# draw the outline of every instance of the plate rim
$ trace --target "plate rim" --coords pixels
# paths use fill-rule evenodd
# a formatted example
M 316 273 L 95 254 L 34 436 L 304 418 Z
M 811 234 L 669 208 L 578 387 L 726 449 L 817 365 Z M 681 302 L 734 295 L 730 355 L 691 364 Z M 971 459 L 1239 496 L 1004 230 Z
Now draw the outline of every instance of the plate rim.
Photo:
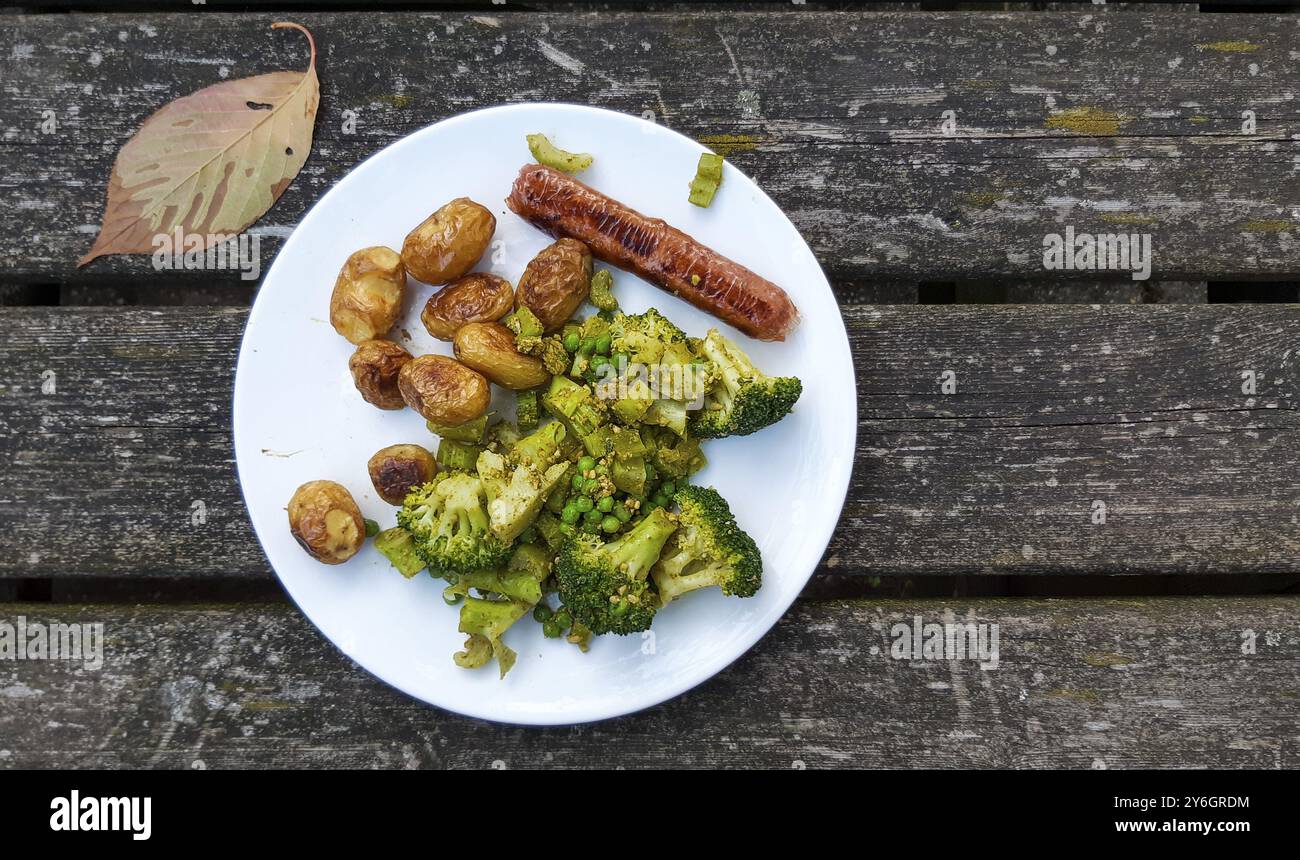
M 239 455 L 239 383 L 248 351 L 248 334 L 258 314 L 262 289 L 298 236 L 340 185 L 370 162 L 436 128 L 458 124 L 486 114 L 523 112 L 540 108 L 560 108 L 596 114 L 620 122 L 651 125 L 657 133 L 668 133 L 702 153 L 711 151 L 697 141 L 669 127 L 629 113 L 588 105 L 550 101 L 501 103 L 455 114 L 422 126 L 385 145 L 357 163 L 331 185 L 300 218 L 264 273 L 241 333 L 231 392 L 231 449 L 245 517 L 264 556 L 285 595 L 314 630 L 353 665 L 379 681 L 426 706 L 462 716 L 503 725 L 536 727 L 565 726 L 601 722 L 633 714 L 664 704 L 713 679 L 746 654 L 784 618 L 818 569 L 816 561 L 789 596 L 778 601 L 770 622 L 758 621 L 738 637 L 733 654 L 697 676 L 681 675 L 652 696 L 629 707 L 616 704 L 605 707 L 590 706 L 578 715 L 547 712 L 521 719 L 502 716 L 472 707 L 455 707 L 433 701 L 353 657 L 321 627 L 303 607 L 272 560 L 254 519 Z M 841 338 L 835 345 L 841 347 L 852 393 L 849 403 L 852 431 L 847 437 L 846 467 L 837 481 L 832 482 L 835 515 L 816 532 L 813 544 L 821 547 L 819 558 L 824 555 L 844 508 L 856 458 L 858 412 L 856 372 L 844 317 L 825 270 L 800 230 L 760 184 L 733 163 L 727 165 L 748 180 L 762 200 L 770 204 L 805 246 L 835 305 Z

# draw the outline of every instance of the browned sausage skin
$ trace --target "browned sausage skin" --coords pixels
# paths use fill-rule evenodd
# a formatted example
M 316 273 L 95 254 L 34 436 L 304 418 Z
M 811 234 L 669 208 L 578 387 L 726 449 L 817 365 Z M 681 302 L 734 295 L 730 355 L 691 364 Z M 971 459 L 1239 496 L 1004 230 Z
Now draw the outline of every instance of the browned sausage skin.
M 782 288 L 708 248 L 662 220 L 643 215 L 563 173 L 541 165 L 531 164 L 523 166 L 506 201 L 511 210 L 541 229 L 557 237 L 570 237 L 584 242 L 599 259 L 636 274 L 759 340 L 782 341 L 798 322 L 798 310 Z

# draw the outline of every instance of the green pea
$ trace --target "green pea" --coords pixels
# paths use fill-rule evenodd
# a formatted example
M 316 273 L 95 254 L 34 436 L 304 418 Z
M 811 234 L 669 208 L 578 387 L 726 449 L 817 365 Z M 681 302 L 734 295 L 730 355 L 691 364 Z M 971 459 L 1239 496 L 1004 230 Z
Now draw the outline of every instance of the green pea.
M 570 332 L 563 338 L 563 345 L 567 352 L 572 353 L 579 351 L 581 343 L 581 337 L 575 332 Z
M 600 481 L 594 478 L 585 480 L 583 490 L 584 494 L 589 496 L 597 494 L 601 486 Z
M 567 631 L 572 627 L 573 621 L 571 614 L 566 608 L 561 607 L 554 616 L 554 620 L 562 630 Z
M 609 467 L 603 464 L 597 464 L 594 470 L 597 476 L 608 476 L 610 472 Z
M 533 612 L 533 618 L 540 623 L 545 623 L 553 616 L 553 612 L 547 604 L 543 603 L 539 603 L 535 608 Z
M 575 473 L 571 479 L 571 488 L 576 491 L 581 491 L 585 483 L 585 479 L 581 473 Z
M 595 504 L 598 510 L 604 513 L 609 513 L 613 510 L 614 504 L 614 499 L 610 496 L 604 496 Z
M 674 483 L 670 481 L 671 482 L 665 482 L 660 488 L 659 492 L 666 497 L 671 497 L 676 491 L 676 487 Z
M 657 492 L 652 496 L 651 503 L 658 507 L 667 507 L 669 499 L 660 492 Z
M 616 352 L 611 354 L 611 362 L 617 367 L 622 368 L 627 366 L 630 360 L 627 354 L 622 352 Z
M 594 535 L 599 531 L 599 524 L 588 521 L 584 521 L 580 528 L 583 533 Z
M 379 533 L 380 529 L 379 524 L 374 520 L 368 518 L 364 519 L 365 535 L 368 538 L 373 538 Z
M 594 469 L 596 465 L 596 462 L 594 458 L 590 456 L 583 456 L 578 462 L 578 469 L 585 477 L 585 473 Z
M 579 350 L 580 354 L 587 356 L 591 355 L 595 350 L 596 342 L 595 338 L 588 337 L 582 339 L 580 345 Z
M 564 629 L 553 619 L 543 622 L 542 628 L 544 636 L 548 638 L 558 638 L 563 635 Z
M 629 521 L 632 517 L 632 511 L 625 505 L 620 504 L 615 506 L 613 512 L 614 515 L 620 522 L 625 523 Z
M 591 498 L 584 496 L 582 496 L 575 499 L 572 503 L 573 507 L 578 511 L 584 513 L 591 511 L 593 508 L 593 502 Z
M 615 517 L 611 515 L 605 515 L 601 522 L 601 527 L 604 532 L 612 534 L 620 530 L 622 523 Z
M 591 510 L 584 513 L 584 523 L 599 526 L 602 520 L 602 515 L 599 511 Z
M 565 505 L 562 510 L 561 517 L 563 523 L 570 524 L 577 523 L 580 516 L 581 511 L 576 507 L 576 500 Z
M 595 350 L 598 354 L 605 355 L 609 354 L 611 347 L 611 338 L 607 335 L 603 335 L 595 340 Z

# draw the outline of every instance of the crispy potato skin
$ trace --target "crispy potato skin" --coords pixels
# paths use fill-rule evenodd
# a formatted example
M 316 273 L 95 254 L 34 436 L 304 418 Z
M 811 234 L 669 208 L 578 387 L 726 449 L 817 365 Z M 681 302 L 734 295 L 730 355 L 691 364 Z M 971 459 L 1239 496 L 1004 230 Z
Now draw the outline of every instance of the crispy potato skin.
M 312 557 L 325 564 L 341 564 L 357 553 L 365 540 L 365 523 L 360 511 L 349 491 L 338 483 L 326 480 L 318 480 L 305 483 L 296 490 L 288 505 L 288 517 L 291 532 L 299 544 Z
M 412 444 L 397 444 L 380 449 L 369 460 L 367 466 L 372 484 L 381 498 L 392 505 L 400 505 L 411 489 L 433 479 L 438 469 L 435 457 L 423 447 Z
M 527 266 L 518 283 L 515 300 L 515 307 L 526 306 L 536 315 L 548 333 L 558 330 L 574 313 L 587 297 L 592 273 L 592 255 L 587 246 L 576 239 L 562 238 L 541 251 Z
M 429 298 L 421 314 L 421 320 L 432 337 L 452 342 L 458 329 L 469 323 L 498 321 L 511 311 L 513 304 L 513 289 L 508 281 L 494 274 L 475 272 L 459 278 Z
M 457 331 L 454 342 L 455 356 L 465 365 L 487 377 L 491 381 L 511 390 L 523 390 L 536 387 L 547 382 L 551 377 L 539 359 L 519 353 L 515 346 L 515 335 L 501 323 L 471 323 L 462 327 Z
M 344 264 L 336 280 L 330 303 L 330 322 L 337 332 L 354 344 L 381 337 L 391 329 L 401 311 L 406 281 L 406 269 L 400 256 L 388 247 L 374 246 L 355 251 Z
M 484 376 L 448 356 L 432 354 L 417 357 L 403 366 L 398 377 L 399 389 L 406 403 L 428 421 L 447 426 L 455 426 L 475 419 L 486 413 L 491 397 L 489 383 Z
M 432 285 L 445 284 L 466 274 L 480 259 L 488 246 L 496 226 L 496 219 L 487 208 L 467 198 L 458 198 L 442 206 L 408 234 L 403 244 L 401 256 L 408 272 L 419 280 Z
M 349 360 L 349 368 L 356 387 L 366 401 L 381 409 L 390 410 L 402 409 L 406 405 L 398 388 L 397 380 L 401 368 L 412 359 L 410 353 L 399 345 L 385 340 L 367 340 L 359 344 Z

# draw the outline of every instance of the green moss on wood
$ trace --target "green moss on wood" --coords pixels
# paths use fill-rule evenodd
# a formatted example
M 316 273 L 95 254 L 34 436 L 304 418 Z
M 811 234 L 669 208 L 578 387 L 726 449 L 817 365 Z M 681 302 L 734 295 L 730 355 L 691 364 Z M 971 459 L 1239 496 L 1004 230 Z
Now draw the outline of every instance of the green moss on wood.
M 1246 222 L 1243 226 L 1243 232 L 1274 234 L 1293 231 L 1298 226 L 1293 222 L 1282 219 L 1256 219 Z
M 1097 668 L 1111 668 L 1130 665 L 1136 661 L 1117 653 L 1107 652 L 1090 652 L 1084 655 L 1084 662 L 1088 665 Z
M 1247 53 L 1259 50 L 1260 46 L 1244 40 L 1225 40 L 1215 42 L 1198 44 L 1197 47 L 1202 49 L 1225 53 Z
M 1062 129 L 1090 136 L 1113 136 L 1117 134 L 1122 120 L 1120 114 L 1093 106 L 1081 106 L 1058 111 L 1047 118 L 1046 127 L 1050 129 Z

